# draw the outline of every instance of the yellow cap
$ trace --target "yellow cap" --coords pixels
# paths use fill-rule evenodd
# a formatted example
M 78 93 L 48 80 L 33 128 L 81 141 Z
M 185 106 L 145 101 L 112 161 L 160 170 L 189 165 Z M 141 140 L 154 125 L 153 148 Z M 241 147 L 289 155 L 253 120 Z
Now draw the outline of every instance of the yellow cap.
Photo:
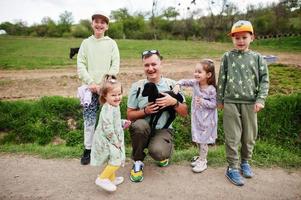
M 234 33 L 243 32 L 251 32 L 249 33 L 254 34 L 253 28 L 251 22 L 243 20 L 241 20 L 237 21 L 237 22 L 233 24 L 231 31 L 228 35 L 232 36 Z

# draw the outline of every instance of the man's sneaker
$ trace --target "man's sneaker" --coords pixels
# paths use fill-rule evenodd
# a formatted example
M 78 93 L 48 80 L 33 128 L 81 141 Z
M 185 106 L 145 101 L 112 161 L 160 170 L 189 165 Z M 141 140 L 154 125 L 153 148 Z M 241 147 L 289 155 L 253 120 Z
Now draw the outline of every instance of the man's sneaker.
M 239 170 L 234 168 L 229 168 L 228 166 L 228 168 L 225 175 L 233 184 L 239 186 L 243 186 L 244 184 L 243 178 L 242 177 L 239 172 Z
M 84 165 L 86 165 L 90 163 L 90 158 L 91 150 L 85 149 L 82 156 L 81 160 L 81 164 Z
M 199 158 L 199 156 L 194 156 L 191 160 L 191 166 L 194 167 L 197 165 Z
M 130 180 L 133 182 L 141 182 L 143 179 L 143 169 L 144 165 L 142 161 L 135 161 L 131 171 L 130 174 Z
M 199 159 L 196 164 L 192 169 L 193 172 L 198 173 L 202 172 L 207 169 L 207 160 L 201 160 Z
M 115 185 L 108 179 L 101 179 L 98 177 L 95 182 L 95 184 L 99 186 L 103 189 L 109 192 L 113 192 L 116 191 L 117 188 L 116 185 Z
M 122 177 L 116 177 L 115 180 L 112 181 L 113 184 L 117 186 L 124 182 L 124 178 Z
M 251 169 L 251 167 L 248 162 L 242 162 L 241 165 L 241 172 L 243 176 L 243 177 L 248 178 L 252 178 L 254 175 Z
M 165 167 L 169 165 L 169 159 L 166 159 L 158 162 L 158 166 L 163 167 Z

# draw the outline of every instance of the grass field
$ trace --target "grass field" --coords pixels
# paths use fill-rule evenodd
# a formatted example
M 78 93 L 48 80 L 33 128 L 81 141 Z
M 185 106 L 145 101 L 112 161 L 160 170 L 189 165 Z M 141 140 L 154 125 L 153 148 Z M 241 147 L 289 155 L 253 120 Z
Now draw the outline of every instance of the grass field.
M 70 60 L 69 57 L 69 47 L 79 47 L 81 43 L 82 39 L 66 38 L 48 38 L 26 37 L 4 36 L 0 36 L 0 69 L 25 69 L 48 68 L 61 68 L 76 64 L 76 59 Z M 121 59 L 140 59 L 140 52 L 146 49 L 159 49 L 164 57 L 168 59 L 176 58 L 177 59 L 207 57 L 216 58 L 220 58 L 224 52 L 232 48 L 232 43 L 218 43 L 199 41 L 166 40 L 117 40 L 121 55 Z M 278 52 L 301 52 L 301 37 L 292 37 L 292 38 L 260 40 L 254 42 L 253 49 L 257 51 L 266 51 L 270 50 Z

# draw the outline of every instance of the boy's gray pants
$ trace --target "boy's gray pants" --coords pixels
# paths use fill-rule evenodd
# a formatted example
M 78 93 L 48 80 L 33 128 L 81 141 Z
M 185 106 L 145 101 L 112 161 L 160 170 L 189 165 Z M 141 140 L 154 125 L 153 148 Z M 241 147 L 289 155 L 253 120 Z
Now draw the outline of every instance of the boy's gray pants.
M 131 124 L 129 131 L 130 131 L 132 146 L 132 159 L 135 161 L 139 160 L 143 161 L 146 155 L 144 152 L 144 149 L 147 148 L 150 155 L 154 160 L 159 161 L 166 160 L 164 159 L 170 158 L 172 151 L 173 147 L 172 138 L 172 129 L 162 129 L 156 130 L 154 136 L 151 137 L 151 130 L 149 124 L 145 119 L 139 119 Z
M 99 108 L 99 95 L 95 93 L 93 93 L 91 102 L 88 106 L 84 106 L 83 110 L 84 126 L 84 143 L 85 149 L 91 149 L 94 135 L 97 117 L 97 112 Z
M 230 168 L 239 168 L 239 146 L 241 143 L 241 161 L 247 161 L 251 159 L 256 137 L 257 137 L 258 126 L 257 125 L 257 113 L 254 112 L 254 104 L 235 104 L 225 103 L 224 106 L 223 122 L 224 134 L 225 134 L 226 158 Z

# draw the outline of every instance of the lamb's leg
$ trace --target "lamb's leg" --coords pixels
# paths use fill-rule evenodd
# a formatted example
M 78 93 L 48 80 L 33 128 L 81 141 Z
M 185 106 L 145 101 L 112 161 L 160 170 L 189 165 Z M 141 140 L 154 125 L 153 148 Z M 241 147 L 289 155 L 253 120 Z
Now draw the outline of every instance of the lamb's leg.
M 161 116 L 163 112 L 161 111 L 159 111 L 159 112 L 155 114 L 153 124 L 152 122 L 153 126 L 153 130 L 157 129 L 156 128 L 156 124 L 157 126 L 158 121 Z
M 168 118 L 166 123 L 165 124 L 163 128 L 167 129 L 174 120 L 176 117 L 175 111 L 174 110 L 170 110 L 168 111 L 169 113 L 169 118 Z
M 152 114 L 150 119 L 150 123 L 149 123 L 151 130 L 151 136 L 155 135 L 154 134 L 156 125 L 154 125 L 154 119 L 156 114 Z

